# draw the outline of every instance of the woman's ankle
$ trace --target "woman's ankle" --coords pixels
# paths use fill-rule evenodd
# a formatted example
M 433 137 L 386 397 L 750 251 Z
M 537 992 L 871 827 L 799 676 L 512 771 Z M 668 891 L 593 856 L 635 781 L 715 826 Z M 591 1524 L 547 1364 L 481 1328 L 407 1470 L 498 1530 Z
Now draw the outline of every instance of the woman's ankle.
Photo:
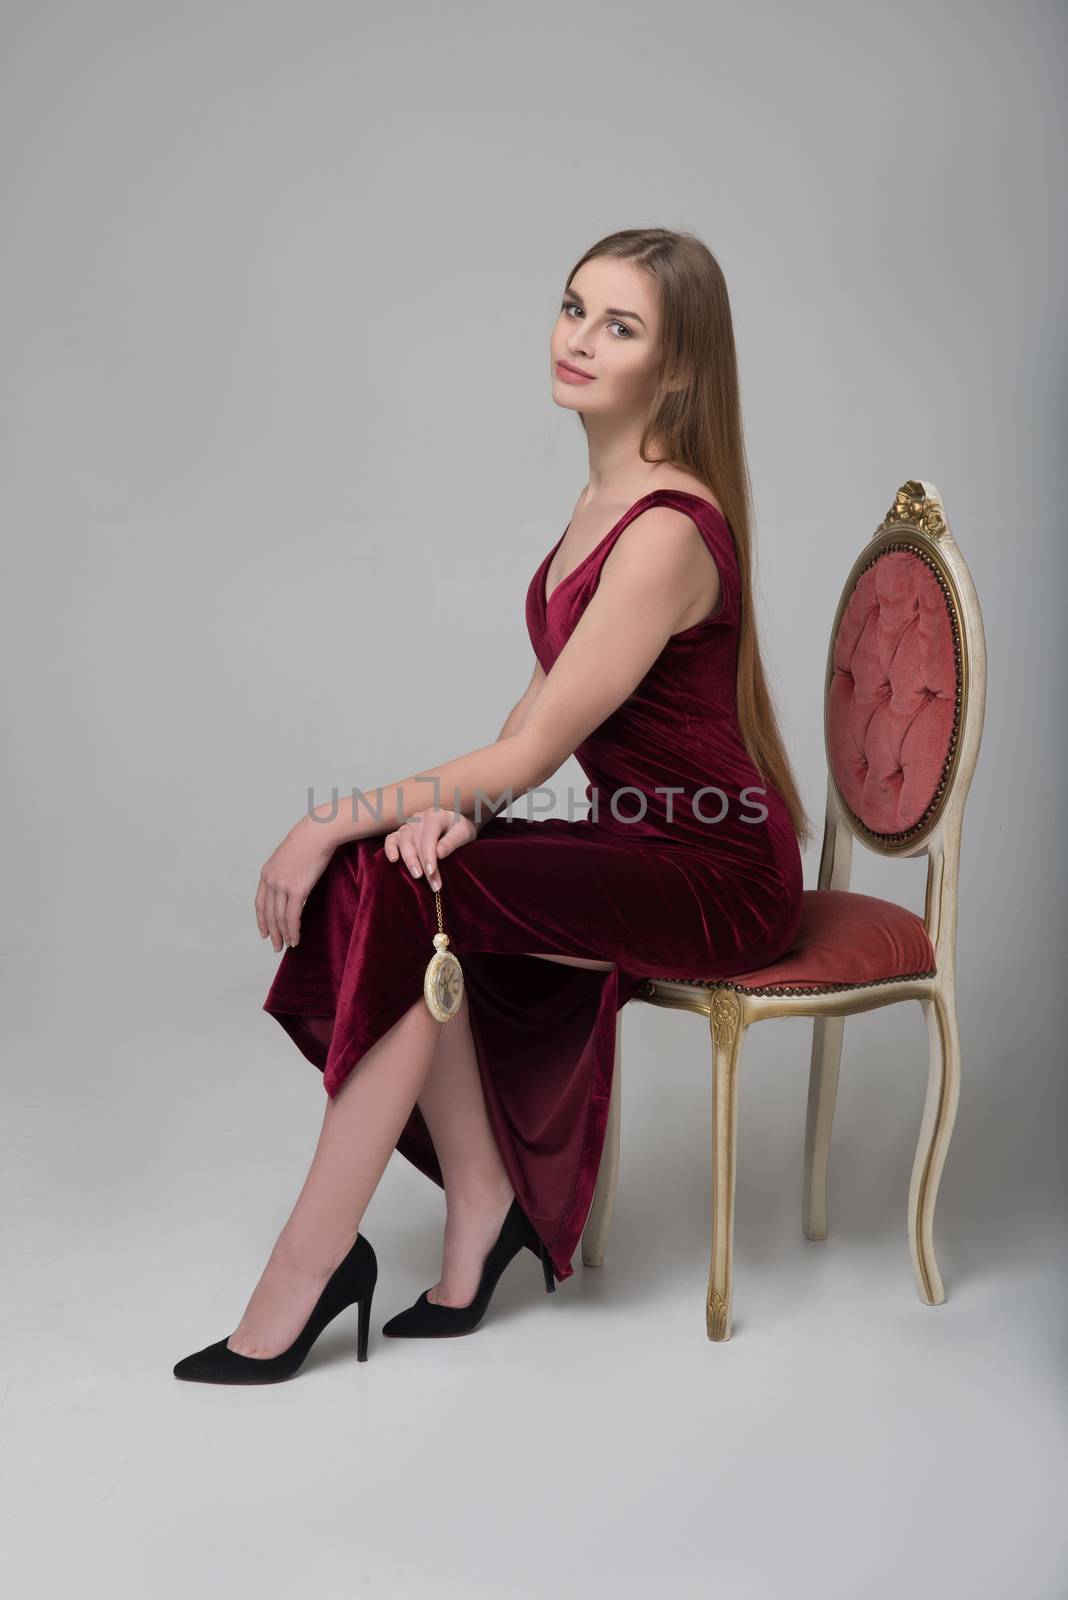
M 313 1277 L 329 1276 L 353 1247 L 358 1233 L 356 1228 L 329 1238 L 318 1235 L 310 1236 L 302 1230 L 295 1230 L 288 1227 L 279 1236 L 271 1253 L 271 1258 L 280 1269 L 300 1276 Z

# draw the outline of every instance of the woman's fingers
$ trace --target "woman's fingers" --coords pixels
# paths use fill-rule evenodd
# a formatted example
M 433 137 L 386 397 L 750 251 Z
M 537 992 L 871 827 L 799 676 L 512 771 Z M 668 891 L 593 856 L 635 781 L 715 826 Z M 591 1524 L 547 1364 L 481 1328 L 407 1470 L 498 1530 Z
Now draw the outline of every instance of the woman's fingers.
M 273 939 L 275 939 L 275 950 L 281 950 L 286 941 L 286 904 L 288 904 L 288 895 L 285 890 L 276 889 L 273 893 L 272 903 L 273 921 Z
M 438 858 L 450 853 L 464 844 L 471 842 L 478 835 L 473 821 L 461 813 L 457 813 L 438 842 Z
M 285 925 L 288 944 L 292 948 L 299 942 L 300 926 L 303 902 L 297 893 L 288 895 L 285 919 Z
M 277 926 L 274 914 L 273 900 L 274 892 L 269 883 L 266 889 L 265 897 L 264 914 L 268 937 L 277 953 L 278 946 L 277 939 Z
M 463 814 L 439 808 L 429 808 L 385 837 L 384 848 L 391 862 L 402 858 L 414 878 L 425 876 L 432 889 L 441 889 L 440 859 L 478 836 L 474 823 Z
M 434 821 L 436 813 L 429 811 L 420 814 L 387 836 L 385 847 L 390 860 L 402 858 L 413 877 L 418 878 L 425 874 L 430 882 L 435 869 L 433 847 L 438 831 Z M 440 887 L 440 882 L 432 883 L 432 887 Z
M 421 875 L 418 847 L 413 838 L 413 823 L 407 822 L 385 836 L 384 846 L 387 856 L 393 863 L 402 858 L 414 877 Z M 413 821 L 417 822 L 422 813 L 417 813 Z
M 414 878 L 423 875 L 419 859 L 419 848 L 409 824 L 403 824 L 401 828 L 387 835 L 384 848 L 389 859 L 394 862 L 402 860 Z
M 297 893 L 290 893 L 281 887 L 272 886 L 261 879 L 255 902 L 257 924 L 263 937 L 270 937 L 276 953 L 280 952 L 284 945 L 294 946 L 299 943 L 303 906 L 305 902 Z
M 404 824 L 397 832 L 395 836 L 397 840 L 400 856 L 413 877 L 421 876 L 422 871 L 419 861 L 419 849 L 411 824 Z
M 319 838 L 298 824 L 262 868 L 255 898 L 256 920 L 262 937 L 269 937 L 277 954 L 287 943 L 291 948 L 299 944 L 304 904 L 332 858 L 333 848 L 324 849 Z
M 279 953 L 285 944 L 294 945 L 298 942 L 301 911 L 303 902 L 295 895 L 289 895 L 286 890 L 261 882 L 256 899 L 258 925 L 271 940 L 275 952 Z
M 436 891 L 441 889 L 441 880 L 438 865 L 440 847 L 443 840 L 452 828 L 453 813 L 438 809 L 426 814 L 422 823 L 420 839 L 420 853 L 423 869 L 431 888 Z

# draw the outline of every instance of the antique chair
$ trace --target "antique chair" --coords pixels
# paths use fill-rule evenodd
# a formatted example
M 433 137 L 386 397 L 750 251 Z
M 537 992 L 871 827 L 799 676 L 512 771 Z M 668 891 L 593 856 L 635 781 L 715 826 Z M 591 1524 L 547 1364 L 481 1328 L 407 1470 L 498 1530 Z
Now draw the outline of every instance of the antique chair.
M 932 482 L 907 481 L 846 579 L 832 628 L 824 688 L 824 730 L 828 772 L 826 816 L 817 890 L 805 891 L 800 931 L 791 951 L 769 967 L 716 982 L 651 978 L 635 999 L 692 1011 L 709 1018 L 712 1047 L 712 1253 L 706 1305 L 706 1335 L 717 1342 L 730 1338 L 738 1076 L 747 1028 L 764 1018 L 811 1016 L 814 1020 L 805 1135 L 802 1228 L 808 1240 L 826 1239 L 829 1152 L 845 1017 L 879 1007 L 917 999 L 925 1013 L 929 1046 L 928 1086 L 908 1194 L 907 1229 L 919 1299 L 932 1307 L 946 1298 L 933 1247 L 934 1207 L 958 1105 L 960 1064 L 955 985 L 958 872 L 963 809 L 978 755 L 985 710 L 986 644 L 977 595 Z M 884 858 L 928 856 L 924 917 L 896 903 L 849 890 L 853 837 Z M 595 1267 L 603 1262 L 618 1173 L 621 1056 L 618 1024 L 615 1069 L 601 1169 L 582 1239 L 582 1264 Z

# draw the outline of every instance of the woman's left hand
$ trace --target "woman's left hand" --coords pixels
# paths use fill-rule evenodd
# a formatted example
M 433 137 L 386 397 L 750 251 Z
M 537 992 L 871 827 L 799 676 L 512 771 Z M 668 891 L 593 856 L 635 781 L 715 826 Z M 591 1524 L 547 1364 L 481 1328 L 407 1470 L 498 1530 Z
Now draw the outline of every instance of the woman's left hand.
M 270 937 L 277 954 L 285 941 L 292 946 L 299 942 L 301 910 L 304 902 L 328 864 L 337 845 L 328 838 L 328 830 L 322 823 L 305 814 L 289 832 L 261 869 L 259 884 L 255 899 L 257 923 L 262 937 Z

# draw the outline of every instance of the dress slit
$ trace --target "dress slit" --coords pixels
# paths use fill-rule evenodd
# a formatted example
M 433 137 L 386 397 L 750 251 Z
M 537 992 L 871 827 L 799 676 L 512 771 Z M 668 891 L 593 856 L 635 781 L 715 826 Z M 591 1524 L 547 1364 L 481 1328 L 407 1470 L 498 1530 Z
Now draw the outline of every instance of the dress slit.
M 579 968 L 499 947 L 509 939 L 553 951 L 552 928 L 517 920 L 505 931 L 492 920 L 479 924 L 474 905 L 494 906 L 494 894 L 478 869 L 490 840 L 545 824 L 492 821 L 477 840 L 441 863 L 444 922 L 463 967 L 466 1005 L 487 1115 L 511 1186 L 548 1251 L 558 1280 L 572 1276 L 571 1260 L 592 1203 L 607 1122 L 614 1064 L 617 1011 L 642 980 L 614 969 Z M 323 1073 L 325 1089 L 333 1097 L 360 1059 L 422 998 L 424 973 L 437 925 L 433 896 L 424 879 L 413 879 L 403 863 L 390 862 L 377 836 L 340 847 L 304 905 L 299 945 L 285 950 L 263 1008 L 279 1022 L 305 1057 Z M 441 1188 L 444 1180 L 426 1121 L 415 1103 L 397 1141 L 396 1150 Z M 495 866 L 517 859 L 512 849 L 503 857 L 498 843 Z M 335 988 L 323 988 L 323 974 L 336 976 Z M 570 948 L 559 953 L 597 955 L 592 951 Z

